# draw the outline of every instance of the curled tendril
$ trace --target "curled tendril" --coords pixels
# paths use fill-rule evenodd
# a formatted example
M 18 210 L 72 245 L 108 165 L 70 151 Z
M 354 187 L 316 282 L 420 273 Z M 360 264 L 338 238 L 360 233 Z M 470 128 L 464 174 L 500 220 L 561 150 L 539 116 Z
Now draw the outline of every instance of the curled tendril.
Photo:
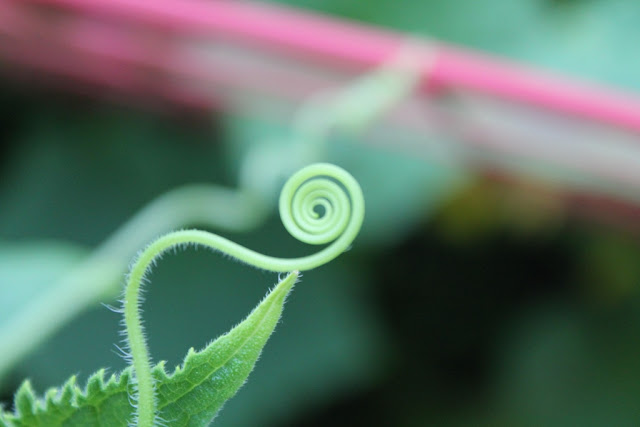
M 364 199 L 359 185 L 351 175 L 339 167 L 320 162 L 304 168 L 293 175 L 286 183 L 281 193 L 279 207 L 282 222 L 291 235 L 306 243 L 313 244 L 333 243 L 316 253 L 305 257 L 286 259 L 267 256 L 244 247 L 215 234 L 198 230 L 185 230 L 169 233 L 152 242 L 136 259 L 127 278 L 123 308 L 127 340 L 137 383 L 137 403 L 136 426 L 151 427 L 156 419 L 156 407 L 150 357 L 144 336 L 139 303 L 140 288 L 144 277 L 150 267 L 161 254 L 174 247 L 190 243 L 202 245 L 224 253 L 250 265 L 275 272 L 288 272 L 298 270 L 310 270 L 331 261 L 348 248 L 358 234 L 364 218 Z

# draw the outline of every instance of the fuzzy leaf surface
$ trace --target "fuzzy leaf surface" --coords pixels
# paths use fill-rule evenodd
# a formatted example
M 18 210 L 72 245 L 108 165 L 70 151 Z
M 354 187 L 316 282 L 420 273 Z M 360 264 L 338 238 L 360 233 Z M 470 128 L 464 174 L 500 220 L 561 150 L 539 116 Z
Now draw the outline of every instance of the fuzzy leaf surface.
M 163 361 L 154 367 L 159 415 L 164 425 L 174 427 L 192 427 L 209 425 L 225 402 L 234 395 L 247 379 L 269 337 L 280 319 L 286 297 L 296 281 L 298 273 L 291 273 L 272 290 L 245 320 L 198 352 L 190 349 L 182 365 L 176 368 L 173 373 L 167 375 Z M 43 397 L 38 399 L 27 379 L 16 393 L 13 413 L 0 411 L 0 427 L 113 426 L 128 426 L 134 411 L 129 398 L 133 391 L 132 370 L 128 368 L 118 375 L 112 375 L 105 382 L 105 371 L 101 370 L 90 377 L 84 391 L 76 385 L 76 378 L 72 377 L 59 389 L 52 388 Z

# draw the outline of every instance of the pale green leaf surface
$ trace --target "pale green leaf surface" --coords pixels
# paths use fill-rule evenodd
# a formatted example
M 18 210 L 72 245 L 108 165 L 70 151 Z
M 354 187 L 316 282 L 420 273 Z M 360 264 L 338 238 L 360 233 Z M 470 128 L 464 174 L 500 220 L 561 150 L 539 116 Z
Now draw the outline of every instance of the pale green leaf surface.
M 79 261 L 89 252 L 85 248 L 68 243 L 39 241 L 17 243 L 0 242 L 0 325 L 7 321 L 25 305 L 46 288 L 53 281 L 62 276 L 76 266 Z
M 277 285 L 246 319 L 226 334 L 221 336 L 199 352 L 190 349 L 182 365 L 170 374 L 166 373 L 163 361 L 153 369 L 156 385 L 159 415 L 166 426 L 203 426 L 209 424 L 223 405 L 245 382 L 269 337 L 280 319 L 285 299 L 298 277 L 297 273 L 292 273 Z M 84 391 L 77 387 L 75 377 L 71 377 L 61 389 L 49 389 L 41 400 L 36 398 L 29 381 L 25 381 L 16 394 L 14 413 L 0 413 L 0 425 L 15 426 L 127 426 L 134 412 L 129 397 L 133 388 L 131 371 L 128 367 L 119 376 L 113 375 L 104 381 L 105 370 L 100 370 L 90 378 Z

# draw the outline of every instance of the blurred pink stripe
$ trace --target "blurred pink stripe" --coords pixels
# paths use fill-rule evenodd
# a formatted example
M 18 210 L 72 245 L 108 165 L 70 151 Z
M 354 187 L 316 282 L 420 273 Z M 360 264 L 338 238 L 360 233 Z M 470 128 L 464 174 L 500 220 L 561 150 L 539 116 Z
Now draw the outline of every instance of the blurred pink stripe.
M 296 12 L 270 5 L 236 1 L 211 0 L 25 0 L 32 3 L 70 8 L 75 11 L 143 23 L 183 34 L 218 35 L 313 60 L 346 67 L 359 71 L 380 64 L 405 43 L 406 36 L 386 31 L 374 29 L 353 23 L 301 12 Z M 430 70 L 425 61 L 424 75 L 426 88 L 472 90 L 608 123 L 640 132 L 640 99 L 616 91 L 597 87 L 591 84 L 577 84 L 570 80 L 534 71 L 483 55 L 444 45 L 438 43 L 435 67 Z

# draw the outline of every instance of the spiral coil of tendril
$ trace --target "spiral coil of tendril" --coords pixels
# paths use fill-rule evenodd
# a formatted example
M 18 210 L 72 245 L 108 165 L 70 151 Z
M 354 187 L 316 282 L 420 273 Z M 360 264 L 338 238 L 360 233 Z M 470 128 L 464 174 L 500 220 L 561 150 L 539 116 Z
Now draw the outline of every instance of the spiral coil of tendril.
M 321 163 L 308 166 L 294 174 L 285 184 L 280 196 L 279 207 L 282 222 L 291 235 L 303 242 L 311 244 L 332 243 L 315 254 L 298 258 L 287 259 L 268 256 L 254 251 L 215 234 L 199 230 L 184 230 L 172 232 L 158 238 L 140 253 L 129 272 L 124 298 L 124 316 L 127 340 L 131 353 L 134 372 L 137 383 L 137 419 L 139 427 L 149 427 L 153 425 L 156 415 L 154 383 L 151 372 L 151 363 L 140 316 L 139 297 L 141 285 L 147 271 L 164 252 L 174 247 L 189 243 L 199 244 L 214 249 L 253 266 L 276 272 L 290 272 L 296 270 L 310 270 L 331 261 L 347 249 L 359 232 L 364 218 L 364 199 L 359 184 L 349 173 L 332 164 Z M 322 215 L 315 210 L 319 208 L 323 210 Z
M 330 164 L 314 164 L 299 171 L 288 180 L 281 193 L 279 206 L 281 219 L 285 227 L 292 236 L 305 243 L 318 245 L 334 241 L 347 232 L 347 228 L 351 225 L 353 237 L 358 233 L 363 217 L 363 211 L 360 207 L 364 204 L 359 186 L 352 177 L 342 169 Z M 322 208 L 323 214 L 318 213 L 317 208 Z

